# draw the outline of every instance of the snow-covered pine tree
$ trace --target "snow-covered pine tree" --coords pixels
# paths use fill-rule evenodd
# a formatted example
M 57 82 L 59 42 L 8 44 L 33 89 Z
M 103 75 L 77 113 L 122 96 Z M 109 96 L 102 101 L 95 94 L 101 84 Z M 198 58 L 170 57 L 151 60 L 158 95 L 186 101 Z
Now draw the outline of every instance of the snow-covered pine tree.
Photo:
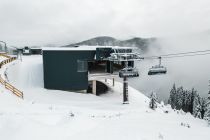
M 155 92 L 152 92 L 150 96 L 150 100 L 149 107 L 154 110 L 157 108 L 157 96 Z
M 168 102 L 174 110 L 176 104 L 176 102 L 175 104 L 176 100 L 176 88 L 175 83 L 174 83 L 172 88 L 170 92 L 170 96 Z
M 207 120 L 209 125 L 210 125 L 210 109 L 208 108 L 205 114 L 204 119 Z
M 202 110 L 201 99 L 200 97 L 197 93 L 194 98 L 193 105 L 193 113 L 194 117 L 202 119 L 200 118 L 202 118 L 201 113 Z
M 189 105 L 189 111 L 192 115 L 193 113 L 193 106 L 194 98 L 196 97 L 197 93 L 197 91 L 193 88 L 192 87 L 191 94 L 191 103 Z
M 185 101 L 184 105 L 185 103 L 185 112 L 190 112 L 191 102 L 191 97 L 192 93 L 191 95 L 191 90 L 186 90 L 185 93 L 186 91 Z
M 204 119 L 207 120 L 209 125 L 210 125 L 210 95 L 209 93 L 206 103 L 206 111 L 204 115 Z
M 188 112 L 188 110 L 187 107 L 188 109 L 187 104 L 187 99 L 188 95 L 187 97 L 188 91 L 187 90 L 183 90 L 182 97 L 182 107 L 181 107 L 184 112 Z
M 201 113 L 201 117 L 203 120 L 205 112 L 207 111 L 207 99 L 205 98 L 201 98 L 201 108 L 202 108 Z
M 183 100 L 184 96 L 183 98 L 184 92 L 182 85 L 181 87 L 177 88 L 176 101 L 176 109 L 178 110 L 182 109 L 183 104 Z

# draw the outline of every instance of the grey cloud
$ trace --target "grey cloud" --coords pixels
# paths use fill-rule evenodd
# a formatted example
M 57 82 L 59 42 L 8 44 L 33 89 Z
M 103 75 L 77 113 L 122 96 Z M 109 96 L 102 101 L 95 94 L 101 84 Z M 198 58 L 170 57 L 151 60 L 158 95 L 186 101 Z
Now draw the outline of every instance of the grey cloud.
M 0 18 L 1 20 L 0 25 L 1 29 L 0 33 L 1 39 L 6 41 L 12 45 L 42 45 L 50 43 L 54 43 L 58 45 L 62 45 L 70 42 L 74 42 L 100 35 L 108 35 L 120 38 L 128 38 L 131 36 L 153 37 L 154 36 L 166 36 L 174 34 L 179 34 L 185 32 L 196 32 L 208 29 L 210 21 L 209 17 L 210 1 L 206 0 L 199 1 L 195 0 L 173 0 L 175 1 L 161 0 L 156 1 L 150 0 L 82 0 L 18 0 L 0 0 L 1 3 L 0 8 Z

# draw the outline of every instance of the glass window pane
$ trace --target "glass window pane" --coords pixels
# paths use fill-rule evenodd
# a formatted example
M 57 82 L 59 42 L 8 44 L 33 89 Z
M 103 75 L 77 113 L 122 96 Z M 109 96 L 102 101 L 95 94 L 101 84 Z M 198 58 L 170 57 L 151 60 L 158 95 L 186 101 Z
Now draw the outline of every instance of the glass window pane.
M 85 60 L 81 61 L 83 60 L 77 60 L 77 71 L 80 72 L 87 72 L 88 70 L 88 68 L 87 61 L 83 61 Z

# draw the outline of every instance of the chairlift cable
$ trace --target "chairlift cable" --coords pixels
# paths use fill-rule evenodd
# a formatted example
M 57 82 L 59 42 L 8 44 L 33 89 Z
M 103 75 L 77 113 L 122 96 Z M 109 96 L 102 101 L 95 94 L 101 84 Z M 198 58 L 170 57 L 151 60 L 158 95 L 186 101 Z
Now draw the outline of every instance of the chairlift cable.
M 204 50 L 200 51 L 195 51 L 187 52 L 177 53 L 171 54 L 159 55 L 163 57 L 164 56 L 169 56 L 173 55 L 171 56 L 178 55 L 191 54 L 199 53 L 210 52 L 210 50 Z
M 185 52 L 181 53 L 167 54 L 154 56 L 142 57 L 145 59 L 159 59 L 160 57 L 163 58 L 170 58 L 183 57 L 194 56 L 205 55 L 209 55 L 210 54 L 210 50 L 202 50 L 204 51 L 199 51 Z
M 173 58 L 184 57 L 197 56 L 210 55 L 210 51 L 209 53 L 198 54 L 186 55 L 173 56 L 161 57 L 164 58 Z

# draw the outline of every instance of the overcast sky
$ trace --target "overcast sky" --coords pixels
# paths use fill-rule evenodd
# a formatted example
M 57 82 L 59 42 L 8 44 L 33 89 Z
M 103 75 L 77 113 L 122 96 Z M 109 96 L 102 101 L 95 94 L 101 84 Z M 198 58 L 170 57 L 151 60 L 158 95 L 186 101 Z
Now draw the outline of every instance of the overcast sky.
M 83 40 L 102 35 L 112 36 L 120 39 L 129 38 L 136 36 L 143 37 L 166 36 L 173 34 L 178 34 L 190 32 L 198 32 L 208 30 L 210 29 L 210 0 L 134 0 L 0 0 L 0 40 L 4 40 L 10 45 L 20 46 L 23 45 L 39 45 L 54 44 L 61 45 Z

